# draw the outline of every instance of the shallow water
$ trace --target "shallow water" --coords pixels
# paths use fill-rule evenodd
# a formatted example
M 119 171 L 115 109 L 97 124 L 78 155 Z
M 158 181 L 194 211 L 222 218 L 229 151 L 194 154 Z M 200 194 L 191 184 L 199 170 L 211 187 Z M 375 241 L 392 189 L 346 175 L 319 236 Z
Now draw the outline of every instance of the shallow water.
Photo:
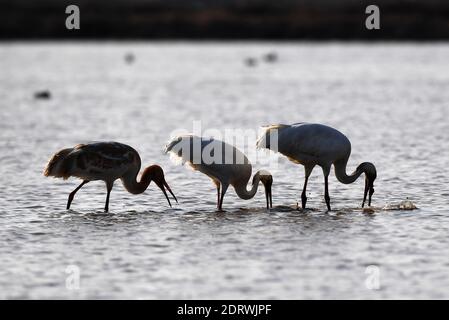
M 447 160 L 449 156 L 449 64 L 449 44 L 377 44 L 163 43 L 45 44 L 1 43 L 0 48 L 0 184 L 0 298 L 356 298 L 449 298 L 449 235 Z M 261 125 L 271 123 L 318 122 L 337 127 L 350 138 L 353 150 L 347 171 L 352 172 L 361 161 L 375 162 L 378 171 L 372 211 L 362 211 L 360 207 L 363 190 L 363 178 L 351 185 L 341 185 L 331 173 L 330 188 L 332 212 L 325 212 L 321 169 L 316 168 L 311 177 L 308 192 L 310 210 L 296 210 L 304 175 L 301 167 L 271 153 L 265 156 L 276 160 L 277 167 L 270 168 L 274 178 L 272 210 L 266 211 L 263 189 L 250 201 L 239 200 L 231 187 L 224 200 L 225 212 L 215 212 L 215 188 L 206 176 L 172 163 L 162 150 L 173 131 L 180 128 L 191 129 L 194 120 L 201 120 L 203 129 L 241 128 L 255 130 Z M 153 185 L 142 195 L 129 195 L 117 181 L 111 195 L 110 214 L 104 214 L 105 186 L 100 182 L 89 183 L 78 192 L 70 211 L 64 210 L 67 196 L 80 182 L 44 178 L 42 172 L 48 158 L 58 149 L 93 140 L 115 140 L 130 144 L 138 150 L 145 164 L 157 163 L 164 167 L 167 180 L 181 203 L 169 208 L 161 192 Z M 250 56 L 259 57 L 273 49 L 279 54 L 279 61 L 271 64 L 260 61 L 253 67 L 245 66 L 244 59 Z M 389 210 L 407 198 L 417 206 L 417 210 Z M 75 265 L 80 274 L 79 290 L 71 281 L 70 265 Z M 38 90 L 51 90 L 51 100 L 37 100 L 32 96 Z M 371 265 L 377 270 L 379 289 L 373 291 Z M 123 57 L 129 52 L 135 53 L 135 63 L 126 64 Z M 262 168 L 262 163 L 253 163 L 256 169 Z

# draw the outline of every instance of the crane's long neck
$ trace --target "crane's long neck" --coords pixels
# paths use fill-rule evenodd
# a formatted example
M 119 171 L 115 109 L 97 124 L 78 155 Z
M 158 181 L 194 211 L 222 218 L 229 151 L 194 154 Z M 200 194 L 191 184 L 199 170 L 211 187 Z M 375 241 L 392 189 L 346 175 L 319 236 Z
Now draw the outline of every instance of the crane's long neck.
M 335 162 L 334 164 L 336 177 L 341 183 L 348 184 L 355 182 L 364 171 L 359 169 L 359 166 L 351 175 L 347 175 L 346 170 L 347 164 L 349 157 L 344 160 Z
M 137 177 L 140 167 L 135 170 L 133 170 L 123 176 L 121 179 L 124 186 L 127 191 L 133 194 L 139 194 L 144 192 L 148 187 L 151 181 L 151 179 L 145 170 L 140 180 L 141 181 L 137 181 Z
M 236 192 L 238 196 L 242 199 L 247 200 L 253 198 L 257 192 L 260 180 L 260 176 L 257 172 L 254 176 L 252 186 L 250 190 L 247 190 L 247 181 L 243 183 L 234 186 Z

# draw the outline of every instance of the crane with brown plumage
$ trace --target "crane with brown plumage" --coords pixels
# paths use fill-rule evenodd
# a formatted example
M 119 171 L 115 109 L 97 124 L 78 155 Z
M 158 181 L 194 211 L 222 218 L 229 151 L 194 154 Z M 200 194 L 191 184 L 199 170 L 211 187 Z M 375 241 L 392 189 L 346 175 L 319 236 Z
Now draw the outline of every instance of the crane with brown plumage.
M 170 201 L 164 188 L 166 188 L 177 202 L 177 200 L 171 189 L 165 180 L 164 173 L 161 167 L 157 165 L 151 165 L 144 170 L 139 181 L 136 180 L 141 167 L 141 160 L 137 151 L 128 145 L 116 142 L 96 142 L 98 143 L 80 144 L 72 148 L 63 149 L 57 152 L 52 156 L 45 169 L 44 175 L 59 178 L 67 179 L 70 177 L 76 177 L 83 180 L 81 184 L 73 191 L 69 195 L 66 209 L 70 209 L 71 204 L 77 191 L 87 183 L 91 181 L 100 180 L 106 182 L 107 196 L 104 210 L 108 213 L 110 193 L 115 180 L 121 179 L 124 186 L 127 191 L 133 194 L 139 194 L 145 192 L 152 180 L 162 191 L 171 207 Z

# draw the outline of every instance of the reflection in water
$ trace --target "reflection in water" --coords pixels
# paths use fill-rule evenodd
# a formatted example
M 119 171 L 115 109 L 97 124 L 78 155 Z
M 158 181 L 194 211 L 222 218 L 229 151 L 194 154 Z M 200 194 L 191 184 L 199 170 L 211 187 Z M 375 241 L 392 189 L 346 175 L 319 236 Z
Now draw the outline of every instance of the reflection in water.
M 17 43 L 0 45 L 0 96 L 2 100 L 0 166 L 0 234 L 3 244 L 0 248 L 0 298 L 448 298 L 449 283 L 447 195 L 449 191 L 446 176 L 440 172 L 445 166 L 449 151 L 444 145 L 449 139 L 448 110 L 444 104 L 448 99 L 447 45 L 282 44 L 275 47 L 279 58 L 274 64 L 262 63 L 255 68 L 248 68 L 240 62 L 247 56 L 259 56 L 274 49 L 268 44 L 42 44 L 24 45 Z M 193 120 L 202 119 L 202 128 L 239 128 L 256 130 L 261 124 L 309 121 L 329 124 L 349 136 L 353 149 L 348 170 L 369 159 L 379 168 L 372 208 L 361 210 L 363 178 L 352 185 L 339 184 L 332 173 L 329 182 L 334 212 L 325 212 L 322 173 L 315 169 L 309 181 L 308 194 L 310 209 L 297 210 L 304 175 L 302 168 L 267 152 L 253 163 L 253 172 L 265 167 L 264 159 L 275 157 L 277 166 L 267 168 L 273 175 L 273 209 L 267 211 L 262 189 L 249 201 L 239 199 L 231 187 L 227 193 L 225 212 L 215 211 L 215 190 L 208 177 L 171 163 L 162 150 L 175 129 L 191 129 Z M 100 182 L 89 183 L 77 194 L 70 211 L 64 210 L 68 195 L 80 182 L 44 178 L 41 171 L 54 150 L 93 140 L 116 140 L 133 146 L 141 153 L 142 165 L 161 164 L 180 203 L 171 209 L 152 183 L 147 192 L 136 196 L 129 195 L 118 180 L 111 195 L 110 214 L 104 214 L 105 186 Z M 68 265 L 78 266 L 80 271 L 80 290 L 69 290 L 65 285 Z M 373 265 L 380 269 L 380 290 L 368 290 L 365 284 L 367 268 Z M 32 93 L 47 87 L 52 93 L 52 99 L 34 99 Z M 123 64 L 123 56 L 130 51 L 137 57 L 132 64 Z

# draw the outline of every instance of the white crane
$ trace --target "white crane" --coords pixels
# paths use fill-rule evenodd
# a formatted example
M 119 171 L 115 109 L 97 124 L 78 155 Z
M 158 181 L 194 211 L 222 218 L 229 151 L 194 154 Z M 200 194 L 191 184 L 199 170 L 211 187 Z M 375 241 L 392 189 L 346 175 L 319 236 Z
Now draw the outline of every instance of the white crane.
M 334 165 L 336 177 L 341 183 L 348 184 L 352 183 L 363 173 L 365 173 L 365 187 L 362 207 L 363 209 L 368 191 L 369 195 L 368 205 L 371 206 L 371 198 L 374 191 L 374 181 L 377 176 L 376 168 L 372 163 L 366 162 L 360 164 L 352 175 L 347 175 L 346 170 L 347 163 L 351 152 L 351 144 L 347 137 L 337 130 L 328 126 L 320 124 L 297 123 L 290 125 L 279 124 L 269 126 L 257 142 L 258 148 L 266 148 L 281 153 L 294 163 L 301 164 L 305 167 L 305 181 L 301 197 L 303 210 L 305 208 L 307 199 L 306 195 L 306 191 L 308 179 L 313 169 L 316 165 L 321 166 L 324 174 L 325 190 L 325 200 L 328 210 L 331 210 L 328 188 L 328 178 L 331 166 Z
M 153 165 L 146 168 L 143 172 L 139 182 L 136 179 L 141 166 L 141 160 L 138 152 L 131 147 L 127 145 L 116 142 L 100 142 L 88 144 L 79 144 L 72 148 L 63 149 L 54 154 L 48 163 L 44 172 L 44 176 L 51 176 L 59 178 L 67 179 L 72 176 L 82 179 L 83 181 L 69 196 L 67 204 L 68 210 L 77 191 L 84 185 L 90 181 L 101 180 L 106 183 L 107 190 L 107 194 L 104 212 L 108 212 L 109 206 L 109 197 L 115 180 L 121 179 L 124 186 L 127 191 L 133 194 L 139 194 L 144 192 L 152 180 L 162 190 L 170 206 L 171 204 L 164 187 L 168 190 L 176 201 L 178 201 L 165 180 L 164 173 L 161 167 L 157 165 Z
M 223 198 L 230 184 L 233 186 L 237 194 L 240 198 L 245 200 L 253 198 L 257 191 L 260 181 L 264 185 L 267 205 L 267 208 L 272 207 L 272 201 L 271 188 L 273 179 L 271 174 L 267 171 L 263 170 L 258 171 L 253 177 L 251 190 L 247 190 L 247 185 L 251 177 L 252 170 L 252 166 L 246 156 L 239 150 L 233 146 L 219 140 L 212 138 L 204 138 L 192 135 L 185 135 L 176 137 L 169 142 L 164 151 L 180 158 L 183 163 L 187 163 L 195 170 L 202 172 L 211 178 L 217 189 L 217 206 L 218 210 L 222 210 Z

